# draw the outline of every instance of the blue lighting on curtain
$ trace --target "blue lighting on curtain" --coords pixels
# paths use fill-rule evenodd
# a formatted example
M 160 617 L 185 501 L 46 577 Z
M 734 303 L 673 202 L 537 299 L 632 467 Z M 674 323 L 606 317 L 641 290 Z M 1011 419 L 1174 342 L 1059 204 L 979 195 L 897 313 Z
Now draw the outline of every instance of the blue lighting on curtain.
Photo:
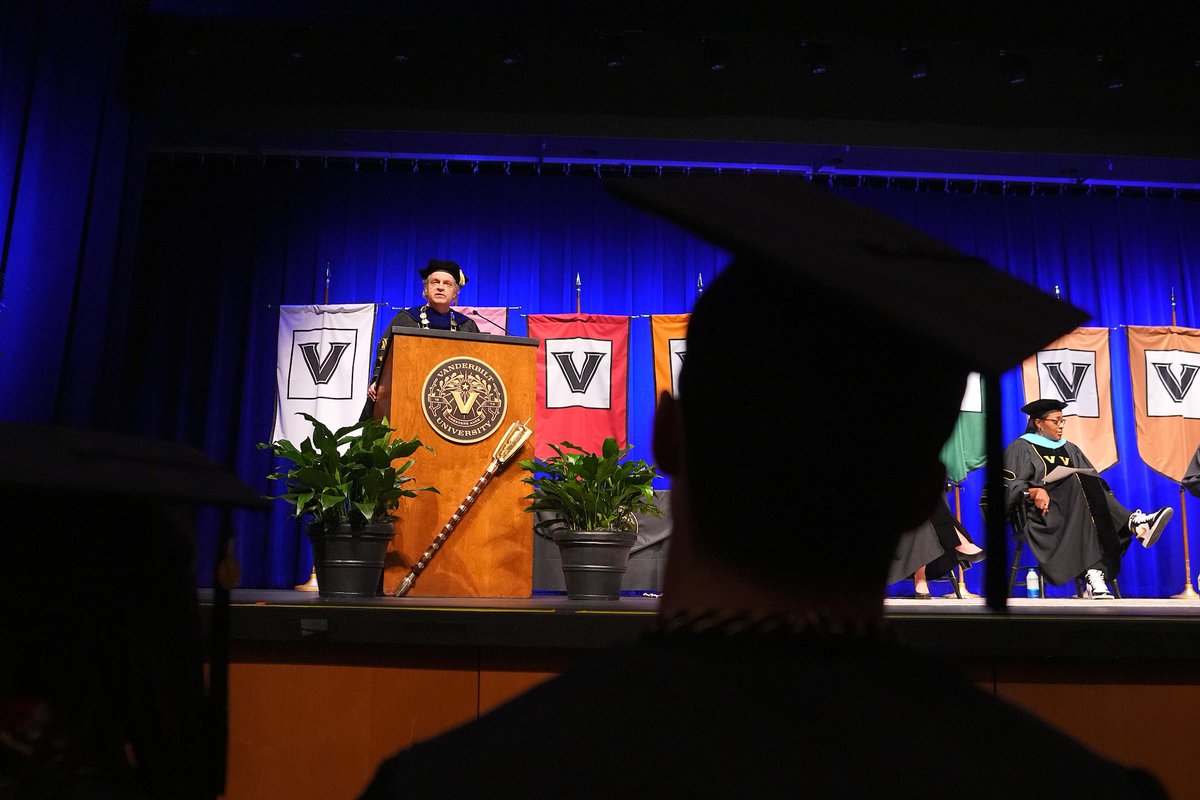
M 562 313 L 574 311 L 576 273 L 581 277 L 584 312 L 633 315 L 628 429 L 637 453 L 649 458 L 654 397 L 647 314 L 688 312 L 695 299 L 698 274 L 709 284 L 727 260 L 719 249 L 675 227 L 612 201 L 594 176 L 353 172 L 188 162 L 153 166 L 148 181 L 134 302 L 146 315 L 131 335 L 146 344 L 132 374 L 170 375 L 163 385 L 135 380 L 127 385 L 128 403 L 147 434 L 193 440 L 267 494 L 272 490 L 263 479 L 272 466 L 252 444 L 269 436 L 274 388 L 274 345 L 278 305 L 321 301 L 326 262 L 332 271 L 330 302 L 380 302 L 377 327 L 381 332 L 394 308 L 419 301 L 418 268 L 430 257 L 457 259 L 471 278 L 460 301 L 472 305 L 521 307 L 509 315 L 512 334 L 525 335 L 524 313 Z M 1113 378 L 1120 463 L 1105 474 L 1124 503 L 1145 508 L 1178 503 L 1178 488 L 1140 463 L 1133 436 L 1124 324 L 1168 324 L 1170 288 L 1175 287 L 1182 326 L 1199 323 L 1193 266 L 1200 249 L 1200 203 L 1169 198 L 966 193 L 837 186 L 835 192 L 908 222 L 1050 292 L 1058 284 L 1065 299 L 1094 311 L 1092 324 L 1112 327 Z M 248 585 L 283 587 L 307 577 L 309 553 L 297 526 L 280 508 L 272 514 L 243 513 L 238 520 L 238 548 Z M 1179 590 L 1183 577 L 1179 528 L 1173 527 L 1152 551 L 1129 553 L 1121 581 L 1126 594 L 1160 596 Z M 1006 438 L 1023 431 L 1019 378 L 1014 372 L 1002 382 Z M 964 522 L 973 533 L 982 529 L 977 506 L 982 477 L 976 472 L 963 485 Z M 785 303 L 739 312 L 751 327 L 755 313 L 788 313 Z M 979 570 L 974 570 L 967 584 L 978 592 Z

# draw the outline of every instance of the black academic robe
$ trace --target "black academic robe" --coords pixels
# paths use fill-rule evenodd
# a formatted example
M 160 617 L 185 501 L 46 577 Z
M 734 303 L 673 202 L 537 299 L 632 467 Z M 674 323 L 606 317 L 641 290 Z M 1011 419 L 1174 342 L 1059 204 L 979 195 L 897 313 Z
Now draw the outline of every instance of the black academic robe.
M 415 746 L 384 762 L 361 800 L 421 800 L 429 798 L 597 798 L 868 798 L 930 800 L 948 786 L 968 797 L 1007 799 L 1034 794 L 1052 798 L 1166 798 L 1164 790 L 1151 775 L 1110 762 L 1035 717 L 978 688 L 951 666 L 886 643 L 840 648 L 821 641 L 779 647 L 742 641 L 711 641 L 702 636 L 693 642 L 643 641 L 612 648 L 467 725 Z M 960 731 L 966 726 L 970 752 L 948 757 L 935 732 Z
M 1200 497 L 1200 447 L 1198 447 L 1182 480 L 1182 486 L 1190 493 L 1195 496 Z
M 446 314 L 441 314 L 431 307 L 416 306 L 399 311 L 392 319 L 378 344 L 373 365 L 371 383 L 378 383 L 381 376 L 387 353 L 392 341 L 391 330 L 396 327 L 409 328 L 423 328 L 419 318 L 424 307 L 429 329 L 473 333 L 481 332 L 476 323 L 465 315 L 452 309 Z M 374 402 L 368 399 L 360 416 L 361 420 L 369 418 L 374 415 Z M 454 327 L 450 326 L 453 318 Z
M 1109 580 L 1118 576 L 1121 558 L 1132 538 L 1128 526 L 1130 511 L 1117 500 L 1104 480 L 1095 475 L 1075 474 L 1051 484 L 1044 483 L 1047 471 L 1055 466 L 1095 469 L 1079 447 L 1068 441 L 1058 449 L 1041 449 L 1019 437 L 1004 452 L 1006 506 L 1015 531 L 1024 537 L 1042 570 L 1045 579 L 1056 586 L 1067 583 L 1091 568 L 1102 568 Z M 1048 513 L 1042 514 L 1026 495 L 1033 486 L 1049 491 L 1051 501 Z
M 931 580 L 940 578 L 950 573 L 959 561 L 957 547 L 961 542 L 959 534 L 968 541 L 974 541 L 950 510 L 944 495 L 930 520 L 913 530 L 902 534 L 889 569 L 888 584 L 911 577 L 918 568 L 925 566 L 927 579 Z

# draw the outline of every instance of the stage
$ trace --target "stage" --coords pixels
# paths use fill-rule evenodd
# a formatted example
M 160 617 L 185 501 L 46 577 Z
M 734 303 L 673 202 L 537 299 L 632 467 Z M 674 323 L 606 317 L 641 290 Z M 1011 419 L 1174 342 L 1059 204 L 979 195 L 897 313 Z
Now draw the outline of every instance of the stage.
M 322 598 L 315 592 L 288 590 L 236 590 L 231 598 L 231 638 L 236 642 L 295 642 L 381 645 L 574 649 L 590 650 L 634 638 L 651 624 L 659 602 L 653 597 L 623 597 L 617 602 L 572 601 L 561 595 L 539 595 L 529 599 L 463 598 L 377 598 L 349 601 Z M 884 602 L 888 621 L 899 641 L 920 651 L 961 658 L 996 657 L 1005 658 L 1126 660 L 1151 658 L 1200 661 L 1200 601 L 1161 599 L 1010 599 L 1007 614 L 993 614 L 980 598 L 957 599 L 952 596 L 925 600 L 890 598 Z M 211 608 L 211 591 L 201 590 L 201 606 L 204 613 Z
M 576 602 L 554 594 L 525 599 L 445 598 L 376 598 L 340 602 L 302 591 L 239 590 L 232 592 L 228 799 L 356 797 L 382 757 L 471 719 L 564 670 L 596 649 L 633 639 L 652 625 L 658 602 L 653 596 L 626 597 L 614 602 Z M 975 684 L 1037 714 L 1110 757 L 1152 769 L 1175 797 L 1190 796 L 1200 781 L 1200 764 L 1193 755 L 1200 733 L 1200 602 L 1163 599 L 1011 599 L 1009 614 L 994 615 L 979 598 L 891 599 L 885 605 L 888 623 L 902 644 L 955 661 Z M 961 737 L 969 749 L 980 732 L 965 718 L 957 731 L 924 731 L 925 735 Z M 212 616 L 212 590 L 201 590 L 201 613 L 206 623 Z

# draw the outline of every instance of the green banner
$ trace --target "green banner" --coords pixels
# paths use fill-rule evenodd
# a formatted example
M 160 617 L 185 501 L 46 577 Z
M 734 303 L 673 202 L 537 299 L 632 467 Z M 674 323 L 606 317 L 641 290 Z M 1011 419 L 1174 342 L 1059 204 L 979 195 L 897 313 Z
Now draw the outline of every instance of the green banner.
M 969 378 L 967 391 L 964 397 L 961 411 L 951 435 L 941 450 L 940 459 L 946 467 L 948 479 L 956 483 L 961 483 L 970 472 L 981 467 L 986 463 L 985 416 L 982 402 L 983 394 L 981 377 L 973 373 Z

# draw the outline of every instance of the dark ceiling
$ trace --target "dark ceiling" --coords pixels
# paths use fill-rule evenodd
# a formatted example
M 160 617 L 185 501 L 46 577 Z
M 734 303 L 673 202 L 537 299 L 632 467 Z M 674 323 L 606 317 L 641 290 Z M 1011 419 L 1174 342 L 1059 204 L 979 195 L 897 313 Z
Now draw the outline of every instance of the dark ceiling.
M 137 37 L 132 72 L 155 125 L 155 149 L 253 153 L 422 154 L 584 160 L 680 161 L 788 165 L 848 172 L 912 171 L 1200 185 L 1200 45 L 1174 4 L 1015 2 L 792 3 L 786 13 L 755 3 L 607 3 L 596 8 L 563 2 L 446 2 L 410 7 L 408 3 L 158 0 Z

